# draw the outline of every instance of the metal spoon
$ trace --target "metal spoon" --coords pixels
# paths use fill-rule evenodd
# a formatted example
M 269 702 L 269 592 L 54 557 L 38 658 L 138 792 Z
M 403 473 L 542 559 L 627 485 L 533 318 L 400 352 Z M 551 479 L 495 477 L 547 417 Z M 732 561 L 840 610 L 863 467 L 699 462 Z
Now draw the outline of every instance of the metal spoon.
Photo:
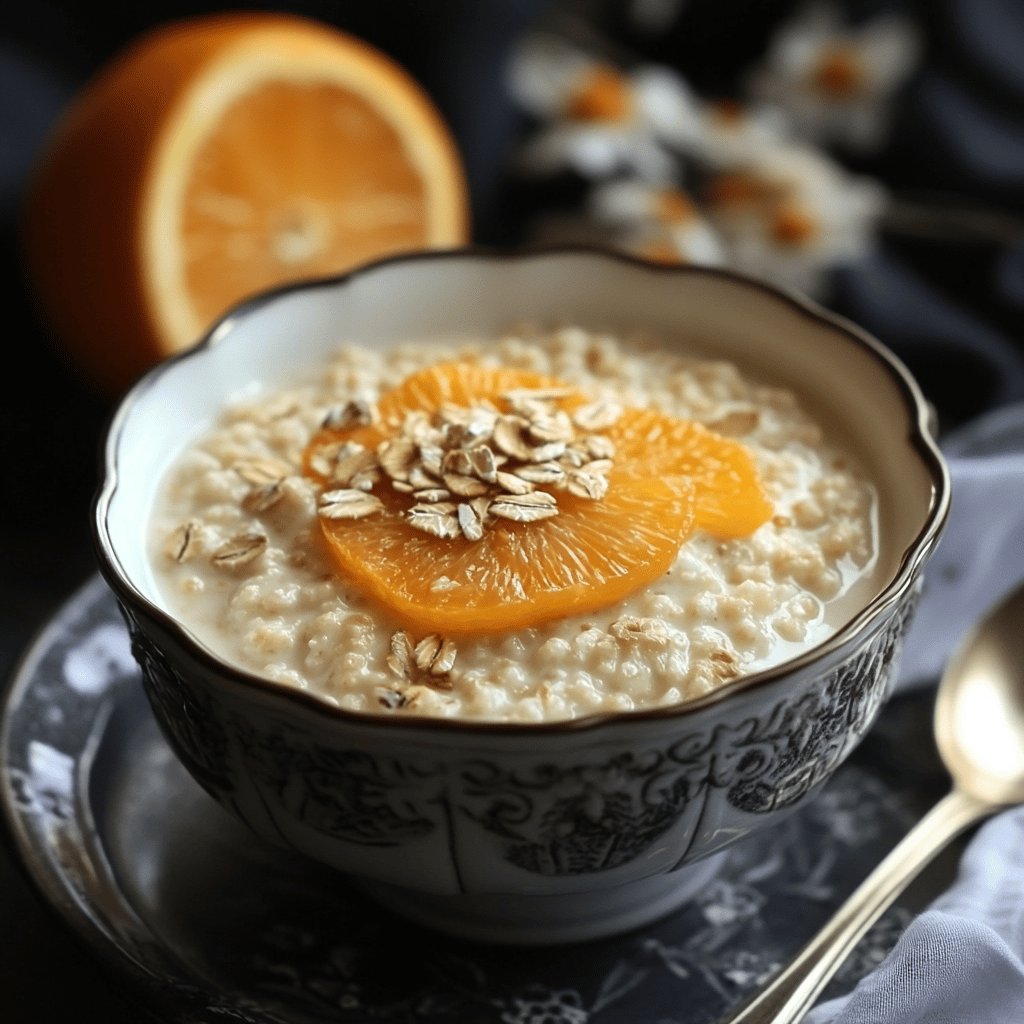
M 863 935 L 931 859 L 952 839 L 979 821 L 1024 800 L 1024 586 L 1020 586 L 999 602 L 972 631 L 950 658 L 937 691 L 933 724 L 940 754 L 953 782 L 952 791 L 933 807 L 851 895 L 830 920 L 777 977 L 728 1020 L 728 1024 L 794 1024 L 802 1018 Z

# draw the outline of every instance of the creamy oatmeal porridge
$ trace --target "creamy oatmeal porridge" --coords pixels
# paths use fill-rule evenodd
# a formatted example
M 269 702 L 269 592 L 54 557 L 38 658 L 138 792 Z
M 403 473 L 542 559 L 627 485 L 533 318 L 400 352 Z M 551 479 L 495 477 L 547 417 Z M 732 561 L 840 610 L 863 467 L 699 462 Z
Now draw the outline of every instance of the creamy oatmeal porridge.
M 845 619 L 847 604 L 870 584 L 877 551 L 875 490 L 849 453 L 836 446 L 790 392 L 746 380 L 735 366 L 683 356 L 642 339 L 623 340 L 566 327 L 549 333 L 523 330 L 485 345 L 409 344 L 383 352 L 342 345 L 330 365 L 303 385 L 238 401 L 170 468 L 152 520 L 152 563 L 168 606 L 210 649 L 249 670 L 355 711 L 517 721 L 559 720 L 598 712 L 677 704 L 700 696 L 738 676 L 785 660 L 828 636 Z M 415 518 L 427 557 L 449 545 L 473 545 L 486 530 L 528 531 L 578 507 L 616 511 L 616 481 L 625 478 L 612 441 L 601 430 L 626 408 L 703 424 L 755 467 L 766 513 L 739 530 L 750 505 L 734 509 L 733 529 L 716 523 L 630 538 L 646 551 L 670 543 L 668 559 L 641 588 L 596 607 L 570 606 L 567 614 L 481 631 L 459 627 L 450 612 L 474 584 L 440 573 L 424 588 L 440 602 L 433 629 L 374 596 L 364 577 L 340 567 L 331 532 L 353 523 L 370 538 L 383 501 L 403 500 L 403 516 Z M 562 409 L 563 392 L 539 388 L 502 396 L 525 421 L 526 453 L 496 434 L 509 410 L 479 409 L 448 407 L 445 438 L 457 438 L 439 455 L 432 442 L 410 447 L 426 416 L 411 416 L 378 454 L 353 442 L 330 445 L 332 469 L 317 466 L 329 448 L 310 444 L 326 430 L 373 429 L 379 401 L 420 370 L 453 363 L 506 368 L 554 377 L 587 402 Z M 686 489 L 672 497 L 656 479 L 648 493 L 676 515 Z M 629 545 L 608 544 L 614 557 Z

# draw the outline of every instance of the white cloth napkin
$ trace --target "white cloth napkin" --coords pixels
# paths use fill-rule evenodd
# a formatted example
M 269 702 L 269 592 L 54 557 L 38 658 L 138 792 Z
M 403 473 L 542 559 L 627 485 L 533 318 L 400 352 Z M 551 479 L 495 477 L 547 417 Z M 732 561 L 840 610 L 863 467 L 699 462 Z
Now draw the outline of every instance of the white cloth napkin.
M 952 503 L 946 530 L 926 570 L 922 596 L 906 640 L 895 691 L 935 684 L 952 650 L 987 609 L 1024 579 L 1024 402 L 1002 406 L 946 436 L 942 445 L 952 476 Z
M 848 995 L 822 1004 L 808 1015 L 806 1024 L 1024 1024 L 1024 808 L 1014 808 L 991 818 L 970 838 L 954 883 L 913 921 L 888 957 Z M 906 645 L 895 692 L 936 684 L 948 656 L 985 611 L 1024 579 L 1024 402 L 999 408 L 946 437 L 943 443 L 953 479 L 951 514 L 947 528 L 926 571 L 925 587 Z

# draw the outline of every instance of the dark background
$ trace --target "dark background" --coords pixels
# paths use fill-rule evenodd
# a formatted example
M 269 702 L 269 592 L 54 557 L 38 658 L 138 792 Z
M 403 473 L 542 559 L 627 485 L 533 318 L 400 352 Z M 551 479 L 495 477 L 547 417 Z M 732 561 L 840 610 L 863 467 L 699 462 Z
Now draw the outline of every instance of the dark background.
M 877 175 L 901 196 L 935 213 L 922 227 L 888 231 L 876 257 L 838 276 L 828 303 L 875 333 L 905 358 L 936 407 L 943 433 L 996 406 L 1024 397 L 1024 17 L 1022 0 L 912 0 L 903 4 L 864 0 L 844 5 L 856 17 L 892 6 L 914 14 L 925 36 L 922 67 L 901 96 L 891 142 L 869 161 L 843 157 L 858 170 Z M 223 5 L 154 2 L 114 7 L 34 1 L 4 5 L 0 18 L 0 283 L 6 355 L 0 377 L 0 444 L 7 470 L 0 516 L 0 687 L 40 625 L 93 568 L 87 509 L 96 483 L 98 441 L 112 406 L 78 377 L 32 307 L 21 272 L 16 216 L 24 182 L 57 115 L 79 87 L 124 44 L 152 25 L 187 15 L 224 9 Z M 785 0 L 690 0 L 667 31 L 656 38 L 635 38 L 625 26 L 622 3 L 556 4 L 542 0 L 356 0 L 349 2 L 247 6 L 312 15 L 355 34 L 395 57 L 424 85 L 450 123 L 462 151 L 471 187 L 475 242 L 503 245 L 519 242 L 522 208 L 512 201 L 506 158 L 526 123 L 505 94 L 504 63 L 519 34 L 555 6 L 586 18 L 639 55 L 680 69 L 700 93 L 730 95 L 742 70 L 760 54 L 772 29 L 796 6 Z M 131 1020 L 113 987 L 21 882 L 16 864 L 0 852 L 0 1019 L 9 1024 L 103 1014 L 107 1021 Z

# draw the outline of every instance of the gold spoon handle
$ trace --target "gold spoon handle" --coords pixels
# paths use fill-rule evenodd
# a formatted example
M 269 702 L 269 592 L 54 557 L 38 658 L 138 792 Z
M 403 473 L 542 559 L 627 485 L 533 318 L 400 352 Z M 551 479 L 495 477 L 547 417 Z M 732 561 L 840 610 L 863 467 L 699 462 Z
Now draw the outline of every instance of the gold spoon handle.
M 933 807 L 880 863 L 836 912 L 830 920 L 769 985 L 728 1020 L 728 1024 L 796 1024 L 810 1008 L 859 940 L 928 862 L 953 838 L 974 823 L 996 811 L 998 807 L 955 789 Z

